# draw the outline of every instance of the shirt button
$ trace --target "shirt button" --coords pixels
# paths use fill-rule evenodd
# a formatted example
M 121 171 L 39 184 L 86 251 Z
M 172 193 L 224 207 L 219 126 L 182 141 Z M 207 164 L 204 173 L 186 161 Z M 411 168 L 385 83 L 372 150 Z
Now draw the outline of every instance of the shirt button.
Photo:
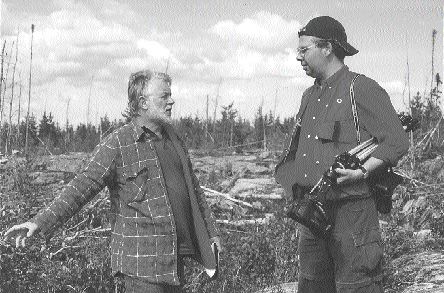
M 318 136 L 316 134 L 315 139 L 318 139 Z
M 319 164 L 319 161 L 316 161 L 316 164 Z
M 313 116 L 313 119 L 315 119 L 315 116 Z
M 310 133 L 307 137 L 308 138 L 310 138 L 311 137 Z
M 317 101 L 319 102 L 320 100 L 318 97 Z
M 304 174 L 305 179 L 307 176 L 307 174 Z
M 326 104 L 326 107 L 328 107 L 328 104 Z
M 303 157 L 306 157 L 306 154 L 304 152 Z

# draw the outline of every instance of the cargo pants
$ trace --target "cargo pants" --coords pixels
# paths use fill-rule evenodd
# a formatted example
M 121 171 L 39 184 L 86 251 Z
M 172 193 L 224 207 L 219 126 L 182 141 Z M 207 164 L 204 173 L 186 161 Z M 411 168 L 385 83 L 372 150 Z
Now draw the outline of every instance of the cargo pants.
M 379 293 L 383 292 L 382 279 L 383 246 L 379 226 L 378 215 L 374 199 L 369 196 L 362 198 L 337 201 L 330 203 L 326 206 L 327 212 L 334 225 L 331 237 L 326 240 L 316 237 L 305 227 L 300 224 L 300 231 L 298 247 L 300 269 L 299 274 L 298 293 Z

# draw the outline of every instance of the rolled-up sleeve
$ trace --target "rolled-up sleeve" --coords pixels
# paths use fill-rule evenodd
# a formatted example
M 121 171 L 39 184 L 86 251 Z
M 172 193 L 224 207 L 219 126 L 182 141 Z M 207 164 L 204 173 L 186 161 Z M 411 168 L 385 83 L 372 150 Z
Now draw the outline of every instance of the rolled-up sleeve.
M 382 160 L 392 166 L 395 166 L 400 158 L 408 152 L 409 145 L 408 135 L 404 130 L 387 93 L 377 82 L 364 76 L 357 79 L 355 86 L 355 97 L 357 105 L 360 124 L 370 135 L 377 138 L 379 144 L 372 156 Z

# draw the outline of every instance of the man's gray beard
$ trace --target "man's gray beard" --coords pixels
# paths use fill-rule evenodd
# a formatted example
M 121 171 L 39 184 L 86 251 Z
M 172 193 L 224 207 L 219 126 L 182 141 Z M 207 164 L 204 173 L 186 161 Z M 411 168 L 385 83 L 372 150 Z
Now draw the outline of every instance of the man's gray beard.
M 156 116 L 148 119 L 150 122 L 156 125 L 163 127 L 167 126 L 171 126 L 172 124 L 172 120 L 170 117 L 164 116 Z

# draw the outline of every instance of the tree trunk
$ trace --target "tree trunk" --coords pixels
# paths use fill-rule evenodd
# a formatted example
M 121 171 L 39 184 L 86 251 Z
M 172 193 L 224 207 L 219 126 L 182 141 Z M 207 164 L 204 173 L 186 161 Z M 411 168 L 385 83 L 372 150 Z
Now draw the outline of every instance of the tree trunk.
M 18 107 L 18 114 L 17 123 L 16 142 L 16 148 L 19 149 L 21 148 L 20 143 L 20 128 L 21 110 L 21 103 L 22 89 L 22 85 L 21 74 L 19 70 L 19 81 L 20 79 L 19 88 Z
M 4 86 L 2 90 L 3 90 L 1 101 L 0 116 L 0 135 L 1 137 L 2 132 L 3 122 L 3 116 L 4 110 L 5 96 L 7 85 L 7 80 L 9 72 L 9 66 L 11 62 L 12 52 L 14 44 L 14 41 L 11 45 L 11 51 L 8 62 L 6 72 Z M 0 137 L 0 148 L 1 148 L 2 137 L 1 139 Z M 5 140 L 5 146 L 6 144 L 7 140 L 6 142 Z
M 1 61 L 0 78 L 0 109 L 2 106 L 2 97 L 3 79 L 3 71 L 4 59 L 4 55 L 6 44 L 6 39 L 3 43 L 2 51 L 1 56 Z M 1 124 L 0 126 L 0 134 L 1 132 Z M 0 142 L 1 144 L 1 140 L 0 138 Z
M 11 153 L 12 151 L 11 147 L 12 129 L 12 111 L 14 95 L 15 77 L 16 68 L 18 59 L 18 39 L 19 33 L 17 33 L 16 49 L 15 60 L 13 68 L 12 78 L 11 91 L 11 95 L 9 107 L 9 124 L 7 136 L 7 141 L 5 147 L 5 153 Z
M 29 125 L 29 114 L 30 108 L 31 94 L 31 90 L 32 70 L 32 51 L 33 35 L 34 29 L 35 27 L 33 23 L 31 26 L 31 36 L 30 63 L 29 83 L 28 98 L 28 106 L 26 120 L 26 127 L 25 146 L 25 154 L 27 157 L 28 153 L 28 143 L 29 129 L 28 131 Z

